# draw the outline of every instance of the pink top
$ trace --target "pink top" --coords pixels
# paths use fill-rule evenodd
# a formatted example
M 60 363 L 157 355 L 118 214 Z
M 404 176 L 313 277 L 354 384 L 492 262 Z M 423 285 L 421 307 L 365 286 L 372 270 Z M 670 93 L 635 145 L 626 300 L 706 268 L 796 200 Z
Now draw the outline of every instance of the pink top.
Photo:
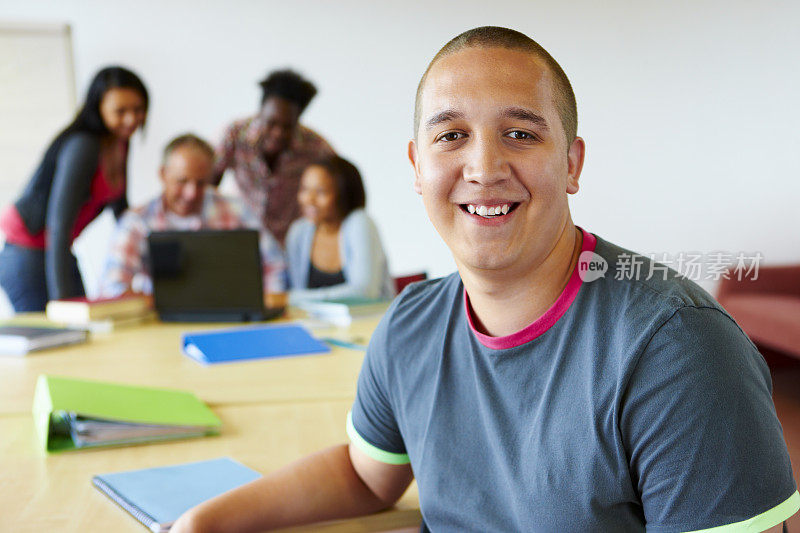
M 557 322 L 565 313 L 577 295 L 582 285 L 582 281 L 579 275 L 577 264 L 566 286 L 558 298 L 546 312 L 532 323 L 521 330 L 506 336 L 494 337 L 480 333 L 476 328 L 472 310 L 466 290 L 464 291 L 466 312 L 470 328 L 480 343 L 489 348 L 497 350 L 513 348 L 526 343 L 536 338 L 545 332 Z M 583 236 L 581 253 L 588 251 L 593 252 L 597 242 L 596 236 L 580 228 Z
M 74 241 L 107 204 L 118 199 L 124 195 L 127 181 L 123 179 L 114 187 L 108 182 L 102 169 L 102 165 L 98 165 L 97 170 L 93 177 L 88 200 L 82 205 L 77 214 L 71 234 L 71 241 Z M 7 242 L 18 245 L 38 249 L 45 249 L 47 237 L 46 228 L 36 234 L 31 234 L 13 203 L 0 213 L 0 228 L 5 233 Z

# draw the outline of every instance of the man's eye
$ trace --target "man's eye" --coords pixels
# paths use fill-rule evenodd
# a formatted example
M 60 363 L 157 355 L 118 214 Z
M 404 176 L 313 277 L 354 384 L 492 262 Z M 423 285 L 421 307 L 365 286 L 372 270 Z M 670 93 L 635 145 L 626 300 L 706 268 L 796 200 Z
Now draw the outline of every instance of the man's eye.
M 460 132 L 446 132 L 439 137 L 438 140 L 450 142 L 458 140 L 463 136 Z
M 508 135 L 512 138 L 518 140 L 534 140 L 535 138 L 531 133 L 523 131 L 517 130 L 513 130 Z

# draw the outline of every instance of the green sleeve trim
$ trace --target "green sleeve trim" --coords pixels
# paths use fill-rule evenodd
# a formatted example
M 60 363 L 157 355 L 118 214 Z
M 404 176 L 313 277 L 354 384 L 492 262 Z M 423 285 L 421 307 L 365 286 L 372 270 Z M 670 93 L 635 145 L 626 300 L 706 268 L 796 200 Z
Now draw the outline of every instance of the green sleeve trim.
M 408 455 L 389 452 L 383 450 L 367 442 L 356 430 L 352 422 L 352 414 L 348 411 L 347 420 L 347 433 L 352 442 L 362 451 L 371 458 L 383 463 L 395 465 L 401 465 L 410 463 Z
M 800 509 L 800 494 L 796 490 L 789 498 L 777 506 L 749 519 L 734 523 L 706 529 L 698 530 L 691 533 L 759 533 L 779 524 L 793 515 Z

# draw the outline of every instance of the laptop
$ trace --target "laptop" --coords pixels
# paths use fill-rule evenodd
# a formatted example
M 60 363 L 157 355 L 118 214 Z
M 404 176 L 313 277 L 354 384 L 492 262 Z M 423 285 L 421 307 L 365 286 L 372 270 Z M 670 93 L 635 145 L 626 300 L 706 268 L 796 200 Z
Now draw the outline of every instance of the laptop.
M 151 233 L 148 237 L 151 275 L 155 308 L 162 321 L 185 322 L 241 322 L 267 320 L 281 315 L 284 310 L 264 307 L 261 254 L 259 248 L 259 233 L 255 229 L 235 230 L 168 231 Z

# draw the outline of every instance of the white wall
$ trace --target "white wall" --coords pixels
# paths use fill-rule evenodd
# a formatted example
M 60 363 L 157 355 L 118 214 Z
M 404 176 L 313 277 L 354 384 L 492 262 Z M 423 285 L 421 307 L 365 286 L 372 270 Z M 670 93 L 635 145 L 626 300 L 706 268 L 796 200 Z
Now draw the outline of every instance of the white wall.
M 226 122 L 256 110 L 259 96 L 256 81 L 272 69 L 291 65 L 315 81 L 321 91 L 303 117 L 303 122 L 323 134 L 341 154 L 357 163 L 366 179 L 369 212 L 377 219 L 395 273 L 423 270 L 438 276 L 454 269 L 449 253 L 427 221 L 421 202 L 411 189 L 412 172 L 406 158 L 416 83 L 430 58 L 447 39 L 470 27 L 489 24 L 510 26 L 529 34 L 549 50 L 571 77 L 579 103 L 579 132 L 587 141 L 588 151 L 581 191 L 572 203 L 575 222 L 619 244 L 643 252 L 717 251 L 761 251 L 767 263 L 800 261 L 798 141 L 800 74 L 798 67 L 800 6 L 797 2 L 521 2 L 499 1 L 424 2 L 234 1 L 157 1 L 61 0 L 30 2 L 0 0 L 0 20 L 65 21 L 72 25 L 79 96 L 98 67 L 111 63 L 123 63 L 141 74 L 151 91 L 152 105 L 145 136 L 135 140 L 130 161 L 130 198 L 137 205 L 159 192 L 156 174 L 160 149 L 171 136 L 190 129 L 215 141 Z M 107 217 L 89 229 L 76 245 L 88 278 L 96 277 L 112 223 Z

